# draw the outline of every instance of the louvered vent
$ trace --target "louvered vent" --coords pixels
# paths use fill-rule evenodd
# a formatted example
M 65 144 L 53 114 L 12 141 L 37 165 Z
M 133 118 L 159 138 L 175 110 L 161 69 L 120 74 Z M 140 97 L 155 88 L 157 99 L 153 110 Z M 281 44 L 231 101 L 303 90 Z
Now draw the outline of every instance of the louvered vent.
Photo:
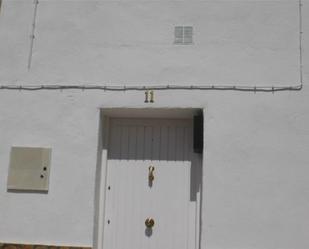
M 176 26 L 175 29 L 175 39 L 174 43 L 177 44 L 192 44 L 193 42 L 193 27 L 191 26 Z

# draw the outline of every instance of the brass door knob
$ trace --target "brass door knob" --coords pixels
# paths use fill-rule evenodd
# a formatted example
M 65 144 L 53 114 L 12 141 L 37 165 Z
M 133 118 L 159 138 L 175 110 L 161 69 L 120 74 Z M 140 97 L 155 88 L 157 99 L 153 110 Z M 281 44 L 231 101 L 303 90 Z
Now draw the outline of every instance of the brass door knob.
M 148 218 L 145 220 L 145 224 L 147 228 L 152 228 L 155 224 L 155 223 L 154 219 L 150 218 Z

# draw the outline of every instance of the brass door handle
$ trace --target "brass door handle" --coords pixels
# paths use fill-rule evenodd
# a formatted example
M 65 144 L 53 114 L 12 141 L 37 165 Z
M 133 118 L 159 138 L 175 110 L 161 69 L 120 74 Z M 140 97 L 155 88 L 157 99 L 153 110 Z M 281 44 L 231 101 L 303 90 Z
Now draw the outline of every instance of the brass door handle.
M 154 179 L 154 170 L 155 170 L 154 166 L 150 166 L 149 169 L 148 179 L 151 183 Z
M 152 228 L 155 224 L 155 223 L 154 219 L 150 218 L 148 218 L 145 220 L 145 224 L 147 228 Z

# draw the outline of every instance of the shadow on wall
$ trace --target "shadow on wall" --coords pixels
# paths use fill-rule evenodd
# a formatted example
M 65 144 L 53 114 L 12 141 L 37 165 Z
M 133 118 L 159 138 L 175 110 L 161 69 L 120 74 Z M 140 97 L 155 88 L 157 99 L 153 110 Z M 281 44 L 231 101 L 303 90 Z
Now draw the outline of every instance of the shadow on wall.
M 194 153 L 193 148 L 193 119 L 173 119 L 145 118 L 111 118 L 109 124 L 108 151 L 108 159 L 116 160 L 169 161 L 191 161 L 191 168 L 190 201 L 196 201 L 196 195 L 199 190 L 201 182 L 202 157 L 201 154 Z

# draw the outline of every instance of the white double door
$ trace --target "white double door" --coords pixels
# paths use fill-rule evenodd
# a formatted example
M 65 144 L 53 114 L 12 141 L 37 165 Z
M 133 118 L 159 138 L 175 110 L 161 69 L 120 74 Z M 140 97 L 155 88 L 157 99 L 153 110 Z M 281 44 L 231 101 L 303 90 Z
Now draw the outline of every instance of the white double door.
M 189 211 L 189 204 L 190 162 L 186 161 L 160 161 L 108 160 L 106 202 L 103 248 L 106 249 L 189 249 L 190 218 Z M 147 228 L 145 222 L 147 218 L 153 219 L 154 223 L 153 228 Z M 154 176 L 153 182 L 149 180 L 149 166 L 154 166 L 153 176 Z
M 190 200 L 190 182 L 192 150 L 192 120 L 188 119 L 137 119 L 115 118 L 110 120 L 108 154 L 106 180 L 103 249 L 195 249 L 195 230 L 196 219 L 195 215 L 196 203 Z M 153 219 L 154 223 L 153 228 L 148 228 L 145 224 L 146 219 Z M 149 166 L 154 167 L 153 176 L 153 181 L 149 181 Z

